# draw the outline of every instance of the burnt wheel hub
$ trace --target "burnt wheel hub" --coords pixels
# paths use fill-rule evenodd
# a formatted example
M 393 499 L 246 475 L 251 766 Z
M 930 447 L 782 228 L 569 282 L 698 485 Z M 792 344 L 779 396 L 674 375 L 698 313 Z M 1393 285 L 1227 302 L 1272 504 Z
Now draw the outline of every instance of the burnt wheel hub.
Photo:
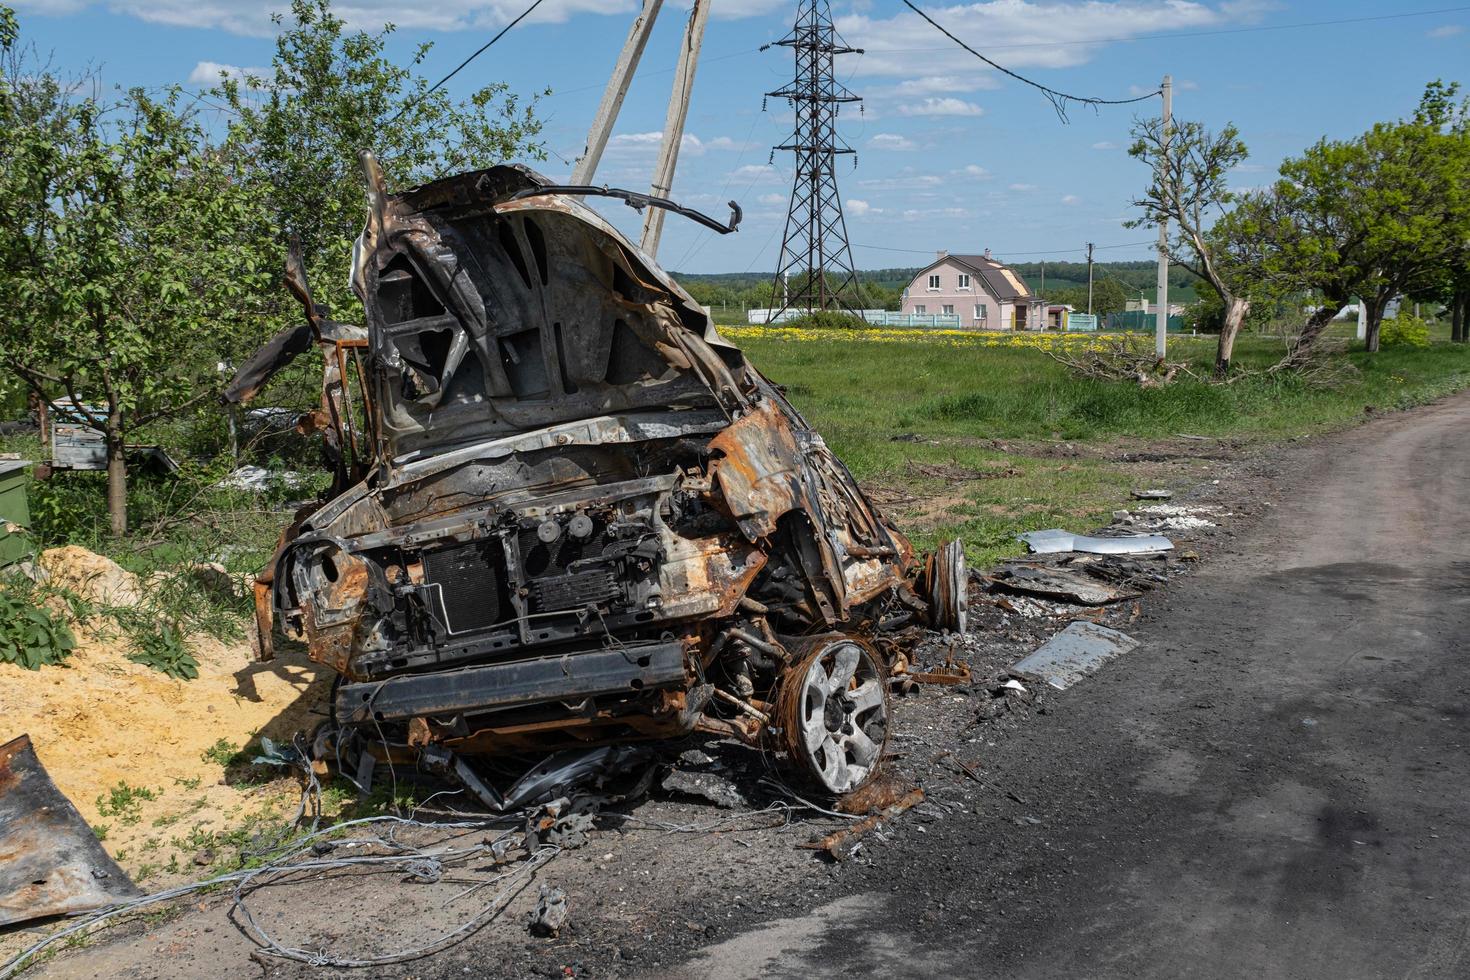
M 832 794 L 851 793 L 875 774 L 888 733 L 888 710 L 886 682 L 875 654 L 866 644 L 846 636 L 820 639 L 786 676 L 781 700 L 783 728 L 792 760 L 805 775 Z

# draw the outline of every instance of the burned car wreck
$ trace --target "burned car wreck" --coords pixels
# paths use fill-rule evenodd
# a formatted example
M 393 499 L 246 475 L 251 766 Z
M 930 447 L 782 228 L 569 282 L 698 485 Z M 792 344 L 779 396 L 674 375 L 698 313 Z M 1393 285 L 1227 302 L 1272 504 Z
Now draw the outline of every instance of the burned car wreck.
M 465 757 L 532 757 L 567 748 L 618 745 L 707 731 L 782 753 L 810 782 L 833 794 L 851 792 L 873 776 L 889 732 L 889 678 L 906 670 L 904 631 L 962 627 L 966 582 L 957 544 L 921 560 L 779 390 L 716 332 L 709 317 L 676 282 L 576 195 L 519 166 L 493 167 L 388 195 L 371 156 L 364 156 L 371 213 L 354 254 L 353 285 L 367 312 L 364 328 L 334 323 L 313 302 L 297 256 L 288 265 L 288 283 L 307 308 L 307 325 L 279 336 L 239 373 L 226 398 L 246 401 L 288 360 L 316 345 L 326 360 L 321 408 L 302 423 L 323 433 L 336 476 L 327 500 L 299 516 L 257 584 L 257 628 L 267 658 L 273 624 L 307 642 L 311 657 L 340 674 L 333 696 L 334 725 L 474 782 Z

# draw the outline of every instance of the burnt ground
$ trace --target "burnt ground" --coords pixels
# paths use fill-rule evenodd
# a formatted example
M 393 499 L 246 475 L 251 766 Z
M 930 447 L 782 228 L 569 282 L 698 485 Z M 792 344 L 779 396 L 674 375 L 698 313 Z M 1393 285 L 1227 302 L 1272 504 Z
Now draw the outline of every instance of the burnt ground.
M 373 976 L 805 977 L 814 975 L 1088 977 L 1458 977 L 1470 974 L 1465 802 L 1470 561 L 1470 395 L 1321 439 L 1256 451 L 1202 443 L 1195 449 L 1220 457 L 1204 475 L 1177 473 L 1175 503 L 1214 508 L 1219 527 L 1170 534 L 1182 543 L 1162 586 L 1112 608 L 1107 618 L 1142 644 L 1076 687 L 1031 699 L 991 697 L 999 673 L 1082 610 L 982 601 L 961 653 L 977 670 L 966 688 L 928 686 L 897 702 L 890 768 L 926 789 L 926 802 L 870 834 L 852 859 L 839 864 L 798 847 L 842 823 L 809 811 L 761 811 L 790 799 L 764 781 L 765 760 L 739 747 L 700 743 L 750 801 L 733 810 L 665 793 L 607 809 L 586 844 L 548 862 L 496 920 L 456 947 Z M 257 892 L 250 905 L 261 925 L 303 947 L 352 954 L 414 944 L 473 915 L 478 898 L 450 898 L 488 874 L 478 866 L 432 885 L 382 873 L 335 874 Z M 230 917 L 228 896 L 210 895 L 165 920 L 135 920 L 35 971 L 46 976 L 320 976 L 334 972 L 258 959 Z M 557 938 L 531 938 L 525 920 L 541 883 L 566 890 L 571 917 Z M 1181 443 L 1139 463 L 1140 484 L 1167 481 Z M 929 663 L 943 657 L 944 643 L 926 647 Z

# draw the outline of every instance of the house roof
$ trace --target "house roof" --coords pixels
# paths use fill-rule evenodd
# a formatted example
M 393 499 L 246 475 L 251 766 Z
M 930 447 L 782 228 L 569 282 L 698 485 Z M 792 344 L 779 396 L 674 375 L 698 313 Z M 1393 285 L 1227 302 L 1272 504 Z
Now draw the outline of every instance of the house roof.
M 992 295 L 998 300 L 1011 300 L 1035 297 L 1021 277 L 1002 263 L 982 255 L 952 255 L 948 257 L 971 268 L 980 274 L 985 281 Z
M 996 260 L 980 255 L 947 254 L 935 260 L 915 277 L 926 275 L 932 268 L 948 261 L 953 261 L 981 277 L 989 293 L 998 301 L 1033 300 L 1038 298 L 1029 288 L 1020 275 Z

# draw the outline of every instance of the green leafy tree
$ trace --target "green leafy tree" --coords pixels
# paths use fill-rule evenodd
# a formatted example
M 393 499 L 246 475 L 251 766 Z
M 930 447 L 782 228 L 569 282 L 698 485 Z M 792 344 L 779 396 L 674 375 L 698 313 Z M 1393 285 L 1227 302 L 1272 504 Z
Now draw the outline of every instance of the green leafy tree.
M 1136 121 L 1130 155 L 1150 166 L 1153 178 L 1141 197 L 1132 203 L 1144 213 L 1139 219 L 1127 223 L 1129 227 L 1157 226 L 1161 221 L 1169 221 L 1171 233 L 1167 248 L 1169 260 L 1190 270 L 1218 293 L 1225 307 L 1214 366 L 1217 377 L 1228 373 L 1235 341 L 1251 304 L 1245 293 L 1245 283 L 1234 274 L 1236 266 L 1223 260 L 1219 241 L 1208 234 L 1217 217 L 1228 210 L 1235 199 L 1226 182 L 1231 169 L 1246 159 L 1248 152 L 1235 127 L 1229 124 L 1216 135 L 1193 121 L 1175 123 L 1166 130 L 1160 118 Z
M 136 89 L 111 106 L 42 70 L 31 70 L 11 39 L 0 78 L 0 288 L 0 362 L 54 409 L 62 399 L 99 405 L 99 413 L 77 419 L 106 436 L 109 525 L 116 536 L 127 529 L 125 445 L 132 434 L 155 422 L 178 416 L 207 399 L 217 386 L 216 358 L 251 329 L 249 298 L 263 290 L 269 277 L 249 244 L 251 231 L 260 224 L 251 194 L 237 182 L 226 158 L 206 145 L 201 128 L 180 109 L 180 93 L 172 90 L 157 100 Z
M 384 55 L 392 24 L 375 33 L 347 31 L 327 0 L 293 0 L 289 15 L 274 17 L 279 28 L 271 67 L 265 78 L 222 78 L 214 94 L 234 111 L 228 145 L 250 164 L 243 177 L 285 235 L 300 236 L 315 295 L 346 320 L 356 303 L 346 286 L 352 245 L 362 230 L 367 206 L 358 155 L 366 150 L 376 153 L 390 187 L 406 187 L 452 173 L 519 159 L 544 159 L 534 101 L 522 102 L 503 82 L 485 86 L 458 102 L 419 73 L 433 46 L 420 43 L 406 67 Z
M 1323 296 L 1323 304 L 1309 319 L 1301 337 L 1307 346 L 1323 332 L 1335 313 L 1357 296 L 1365 306 L 1368 350 L 1377 351 L 1384 310 L 1397 295 L 1429 293 L 1446 286 L 1453 292 L 1456 269 L 1463 269 L 1466 242 L 1470 242 L 1470 131 L 1464 106 L 1454 105 L 1458 86 L 1432 82 L 1412 119 L 1377 125 L 1356 140 L 1318 142 L 1300 156 L 1284 162 L 1273 194 L 1278 208 L 1273 219 L 1260 225 L 1261 241 L 1267 245 L 1263 266 L 1273 275 L 1293 279 Z

